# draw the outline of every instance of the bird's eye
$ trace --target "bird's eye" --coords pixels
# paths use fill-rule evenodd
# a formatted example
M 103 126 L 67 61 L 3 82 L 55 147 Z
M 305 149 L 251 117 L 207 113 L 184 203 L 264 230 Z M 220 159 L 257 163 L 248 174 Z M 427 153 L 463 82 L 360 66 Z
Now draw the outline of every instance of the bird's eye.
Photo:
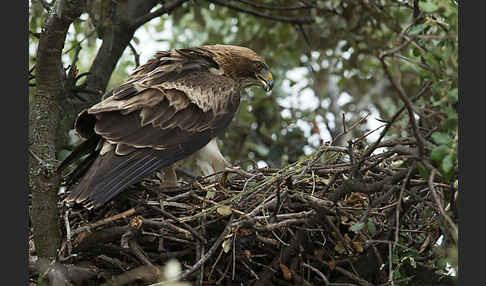
M 256 65 L 256 69 L 259 73 L 260 72 L 263 70 L 263 65 L 259 63 Z

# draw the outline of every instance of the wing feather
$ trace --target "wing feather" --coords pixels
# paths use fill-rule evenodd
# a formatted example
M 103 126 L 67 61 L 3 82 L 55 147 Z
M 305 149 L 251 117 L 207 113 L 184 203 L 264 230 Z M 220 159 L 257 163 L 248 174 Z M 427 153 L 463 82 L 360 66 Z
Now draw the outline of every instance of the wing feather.
M 127 187 L 160 169 L 188 156 L 205 146 L 208 142 L 229 125 L 239 104 L 239 87 L 237 83 L 223 74 L 216 74 L 208 69 L 218 67 L 208 51 L 198 48 L 159 53 L 146 64 L 137 68 L 124 84 L 110 91 L 106 98 L 92 107 L 83 115 L 84 121 L 93 125 L 94 132 L 100 136 L 103 144 L 112 144 L 114 148 L 107 148 L 108 152 L 103 152 L 95 159 L 78 184 L 73 185 L 67 201 L 85 202 L 87 200 L 100 205 L 111 199 Z M 89 134 L 89 130 L 82 129 L 84 133 Z

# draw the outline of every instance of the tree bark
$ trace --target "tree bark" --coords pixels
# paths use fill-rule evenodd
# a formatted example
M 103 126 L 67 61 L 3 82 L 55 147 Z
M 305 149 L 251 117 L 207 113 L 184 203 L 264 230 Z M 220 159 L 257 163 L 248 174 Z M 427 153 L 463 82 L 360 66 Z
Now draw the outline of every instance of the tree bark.
M 120 57 L 132 38 L 137 28 L 144 23 L 157 16 L 170 12 L 183 4 L 187 0 L 177 0 L 168 3 L 154 13 L 149 13 L 159 2 L 155 0 L 144 1 L 132 0 L 113 3 L 111 7 L 102 6 L 103 12 L 110 11 L 97 28 L 102 34 L 103 42 L 94 61 L 86 80 L 86 89 L 93 91 L 99 91 L 99 95 L 87 93 L 82 94 L 86 102 L 77 103 L 60 96 L 65 90 L 63 84 L 63 68 L 61 58 L 62 51 L 69 26 L 86 8 L 86 1 L 80 0 L 58 0 L 47 18 L 40 36 L 37 54 L 36 73 L 36 94 L 31 99 L 29 117 L 29 145 L 31 156 L 29 164 L 29 184 L 32 196 L 31 217 L 36 248 L 39 256 L 52 258 L 56 256 L 61 240 L 56 199 L 59 186 L 59 178 L 55 175 L 56 159 L 56 146 L 61 146 L 60 142 L 63 138 L 64 128 L 59 129 L 61 120 L 72 122 L 79 112 L 95 103 L 99 102 Z
M 60 233 L 60 228 L 56 197 L 59 187 L 59 178 L 55 174 L 55 169 L 57 165 L 56 156 L 56 144 L 58 124 L 61 116 L 59 102 L 59 96 L 63 89 L 62 83 L 63 69 L 61 59 L 61 55 L 68 29 L 72 22 L 79 17 L 85 4 L 84 0 L 59 0 L 49 13 L 41 33 L 37 52 L 36 75 L 36 94 L 31 98 L 29 114 L 29 147 L 30 153 L 29 184 L 32 197 L 32 203 L 30 212 L 36 249 L 38 256 L 52 259 L 56 257 L 61 242 Z

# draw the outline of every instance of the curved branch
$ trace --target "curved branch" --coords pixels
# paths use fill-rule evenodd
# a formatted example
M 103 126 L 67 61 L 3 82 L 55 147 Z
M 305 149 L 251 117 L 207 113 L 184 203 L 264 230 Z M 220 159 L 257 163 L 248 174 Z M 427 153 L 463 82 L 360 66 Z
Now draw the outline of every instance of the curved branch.
M 422 159 L 425 153 L 425 141 L 418 129 L 417 124 L 414 113 L 414 110 L 409 98 L 401 85 L 392 75 L 389 69 L 384 60 L 384 57 L 380 56 L 379 58 L 384 70 L 386 75 L 392 84 L 394 88 L 398 91 L 398 94 L 408 112 L 411 125 L 414 136 L 416 138 L 419 151 L 419 155 Z
M 242 12 L 253 15 L 258 17 L 272 20 L 276 21 L 289 23 L 294 24 L 300 24 L 302 25 L 307 24 L 311 24 L 315 22 L 314 18 L 302 19 L 304 18 L 296 18 L 286 17 L 275 15 L 270 15 L 252 10 L 248 9 L 235 5 L 229 3 L 229 1 L 215 0 L 206 0 L 214 4 L 226 7 L 237 11 Z
M 304 5 L 298 6 L 284 7 L 280 7 L 273 5 L 267 5 L 263 4 L 255 3 L 245 0 L 237 0 L 240 2 L 249 6 L 251 6 L 257 9 L 261 9 L 279 11 L 291 11 L 302 10 L 315 9 L 320 12 L 324 12 L 339 15 L 336 10 L 331 9 L 327 8 L 323 8 L 300 1 L 305 4 Z
M 287 7 L 282 7 L 271 5 L 267 5 L 263 4 L 255 3 L 245 0 L 238 0 L 238 2 L 240 2 L 249 6 L 251 6 L 258 9 L 275 10 L 278 11 L 291 11 L 303 9 L 310 9 L 315 7 L 308 5 L 299 6 Z
M 132 23 L 133 26 L 138 27 L 155 18 L 163 15 L 167 13 L 168 14 L 172 12 L 172 11 L 180 6 L 184 3 L 188 1 L 189 0 L 175 0 L 171 2 L 170 2 L 162 7 L 150 13 L 144 15 L 138 18 L 134 21 Z

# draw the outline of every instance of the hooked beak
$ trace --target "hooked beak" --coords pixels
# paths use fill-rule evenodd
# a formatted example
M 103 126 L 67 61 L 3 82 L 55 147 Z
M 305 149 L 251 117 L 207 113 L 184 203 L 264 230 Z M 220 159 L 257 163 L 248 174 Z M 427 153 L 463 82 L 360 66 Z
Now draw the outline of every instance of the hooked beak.
M 264 69 L 261 73 L 257 75 L 257 77 L 260 81 L 262 83 L 263 89 L 266 91 L 264 92 L 269 92 L 273 87 L 274 86 L 274 82 L 272 74 L 268 71 Z

